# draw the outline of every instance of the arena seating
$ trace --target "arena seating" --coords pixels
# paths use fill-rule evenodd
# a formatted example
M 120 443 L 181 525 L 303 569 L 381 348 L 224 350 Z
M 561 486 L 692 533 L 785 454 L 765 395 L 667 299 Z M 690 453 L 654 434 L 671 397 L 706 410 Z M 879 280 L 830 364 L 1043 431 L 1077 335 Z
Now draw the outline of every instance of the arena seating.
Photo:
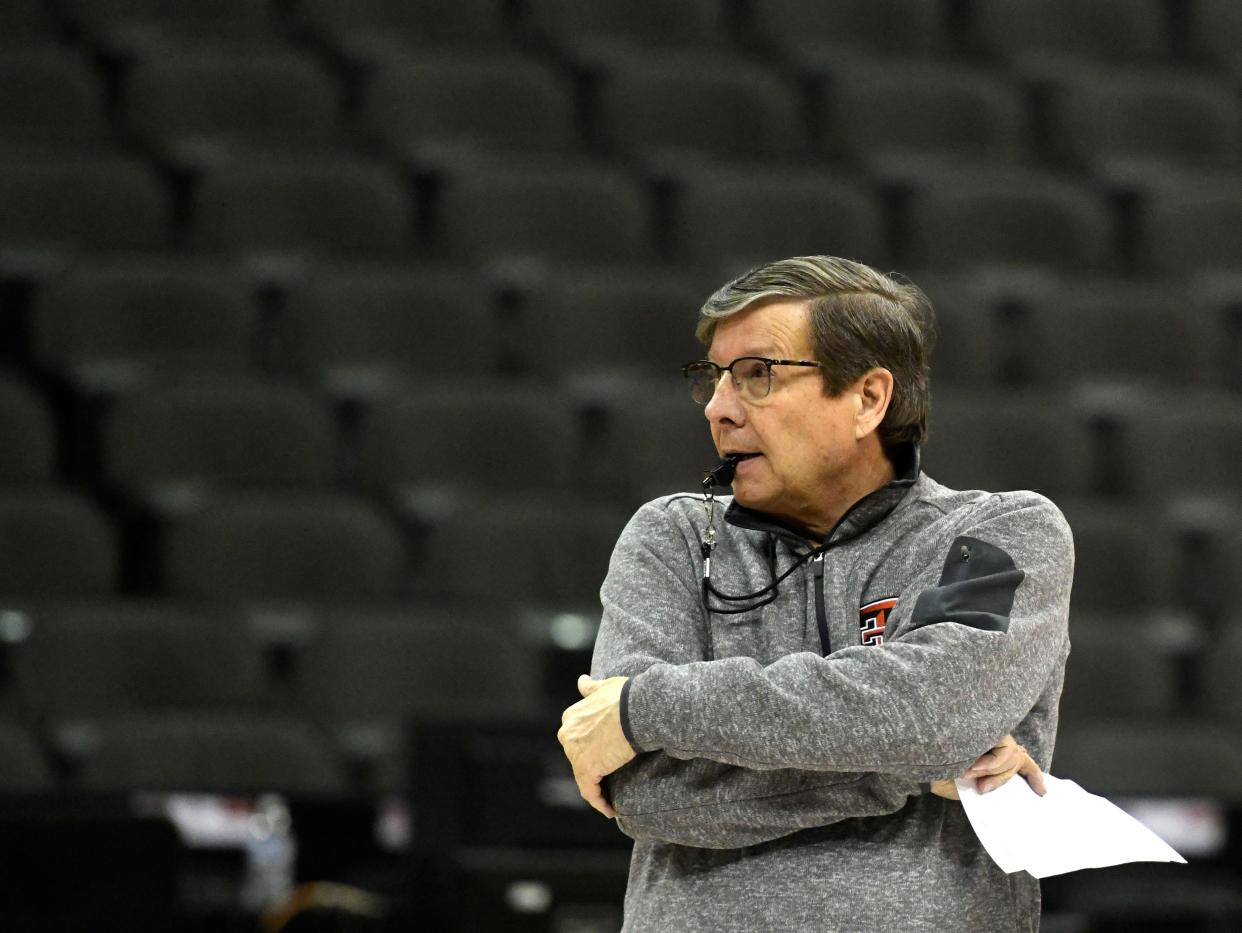
M 928 474 L 958 488 L 1035 488 L 1062 506 L 1077 540 L 1070 653 L 1054 772 L 1121 800 L 1183 808 L 1181 825 L 1217 833 L 1185 885 L 1166 874 L 1089 873 L 1045 884 L 1048 930 L 1230 930 L 1238 925 L 1242 713 L 1233 686 L 1242 648 L 1242 55 L 1242 12 L 1230 0 L 261 0 L 10 0 L 0 5 L 0 565 L 0 824 L 28 837 L 110 839 L 80 807 L 130 813 L 141 830 L 169 791 L 213 795 L 239 809 L 267 790 L 289 798 L 306 861 L 389 897 L 391 930 L 419 915 L 449 930 L 615 930 L 627 841 L 584 811 L 550 737 L 588 662 L 612 543 L 638 505 L 658 494 L 693 491 L 714 456 L 702 411 L 685 399 L 679 366 L 704 353 L 692 336 L 698 305 L 728 278 L 763 260 L 807 252 L 845 255 L 909 275 L 938 307 Z M 189 850 L 204 860 L 129 928 L 207 930 L 253 925 L 212 845 L 153 841 L 153 880 Z M 82 920 L 33 906 L 0 879 L 0 903 L 20 931 Z M 57 817 L 11 817 L 38 803 Z M 93 888 L 103 915 L 118 904 Z M 463 816 L 468 793 L 488 800 Z

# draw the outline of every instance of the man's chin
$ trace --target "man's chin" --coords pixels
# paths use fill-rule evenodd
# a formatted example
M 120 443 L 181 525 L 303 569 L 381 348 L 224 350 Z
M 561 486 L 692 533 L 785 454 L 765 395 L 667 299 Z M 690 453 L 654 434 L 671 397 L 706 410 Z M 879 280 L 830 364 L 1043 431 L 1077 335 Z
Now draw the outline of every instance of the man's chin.
M 748 508 L 762 511 L 767 500 L 758 484 L 752 482 L 740 481 L 735 480 L 732 489 L 733 498 L 738 504 Z

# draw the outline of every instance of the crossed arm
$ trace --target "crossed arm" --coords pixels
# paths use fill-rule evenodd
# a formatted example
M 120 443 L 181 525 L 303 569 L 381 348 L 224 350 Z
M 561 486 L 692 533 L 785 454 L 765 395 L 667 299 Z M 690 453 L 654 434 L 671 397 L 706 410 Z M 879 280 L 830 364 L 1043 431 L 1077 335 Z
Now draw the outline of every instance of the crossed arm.
M 583 674 L 578 680 L 578 689 L 584 699 L 565 710 L 558 736 L 573 767 L 576 782 L 583 797 L 594 809 L 611 819 L 618 814 L 604 792 L 603 781 L 633 760 L 637 754 L 624 734 L 620 716 L 620 699 L 622 688 L 629 678 L 616 676 L 599 682 Z M 1016 775 L 1022 775 L 1041 797 L 1045 792 L 1043 773 L 1024 747 L 1011 735 L 1007 734 L 991 749 L 975 760 L 961 776 L 976 779 L 978 792 L 986 793 L 999 787 Z M 954 778 L 945 778 L 930 782 L 930 792 L 947 799 L 959 799 Z
M 894 812 L 928 780 L 941 796 L 953 796 L 952 777 L 962 773 L 985 778 L 985 787 L 998 786 L 1019 772 L 1040 791 L 1043 777 L 1031 755 L 1004 733 L 1016 731 L 1047 679 L 1056 642 L 1063 634 L 1065 592 L 1041 581 L 1058 575 L 1028 560 L 1037 577 L 1014 609 L 1014 632 L 989 631 L 965 615 L 911 628 L 883 648 L 852 648 L 828 658 L 807 654 L 787 656 L 766 667 L 747 657 L 704 662 L 704 639 L 692 630 L 699 613 L 693 583 L 682 579 L 641 543 L 651 538 L 650 514 L 631 530 L 624 588 L 605 583 L 605 620 L 596 654 L 596 679 L 579 682 L 585 698 L 566 711 L 560 736 L 584 797 L 633 836 L 708 847 L 739 847 L 845 818 Z M 638 743 L 628 742 L 621 726 L 620 691 L 630 677 L 631 726 L 640 723 Z M 976 687 L 980 676 L 993 676 L 987 691 L 1006 694 L 983 710 L 962 687 Z M 680 593 L 647 606 L 636 605 L 634 593 Z M 851 723 L 867 742 L 841 740 L 841 723 Z M 875 696 L 886 697 L 885 709 L 865 719 Z M 1014 535 L 1013 521 L 991 530 L 1002 539 Z M 746 721 L 764 723 L 762 728 L 737 730 Z M 650 750 L 635 762 L 636 746 Z

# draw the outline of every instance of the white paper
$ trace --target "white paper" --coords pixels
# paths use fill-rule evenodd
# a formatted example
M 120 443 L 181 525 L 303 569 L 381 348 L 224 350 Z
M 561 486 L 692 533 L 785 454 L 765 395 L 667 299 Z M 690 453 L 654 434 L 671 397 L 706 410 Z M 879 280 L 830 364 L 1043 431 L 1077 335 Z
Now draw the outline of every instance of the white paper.
M 1039 797 L 1019 775 L 983 796 L 976 791 L 974 779 L 957 779 L 956 784 L 965 813 L 985 849 L 1001 869 L 1008 873 L 1025 870 L 1039 879 L 1071 871 L 1140 861 L 1185 862 L 1184 858 L 1160 838 L 1107 799 L 1087 792 L 1074 782 L 1045 774 L 1046 796 Z

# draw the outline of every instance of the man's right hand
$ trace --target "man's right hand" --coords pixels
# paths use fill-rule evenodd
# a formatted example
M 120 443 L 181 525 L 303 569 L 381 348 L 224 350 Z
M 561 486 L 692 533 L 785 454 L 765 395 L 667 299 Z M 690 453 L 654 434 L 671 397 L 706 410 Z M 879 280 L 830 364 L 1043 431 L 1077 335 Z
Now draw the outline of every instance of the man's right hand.
M 1042 797 L 1046 792 L 1042 771 L 1023 746 L 1019 745 L 1013 737 L 1007 734 L 998 745 L 977 759 L 961 777 L 977 779 L 976 787 L 979 793 L 986 793 L 1001 786 L 1017 774 L 1021 774 L 1032 789 Z M 958 800 L 959 796 L 954 779 L 944 779 L 931 782 L 931 792 L 947 799 Z

